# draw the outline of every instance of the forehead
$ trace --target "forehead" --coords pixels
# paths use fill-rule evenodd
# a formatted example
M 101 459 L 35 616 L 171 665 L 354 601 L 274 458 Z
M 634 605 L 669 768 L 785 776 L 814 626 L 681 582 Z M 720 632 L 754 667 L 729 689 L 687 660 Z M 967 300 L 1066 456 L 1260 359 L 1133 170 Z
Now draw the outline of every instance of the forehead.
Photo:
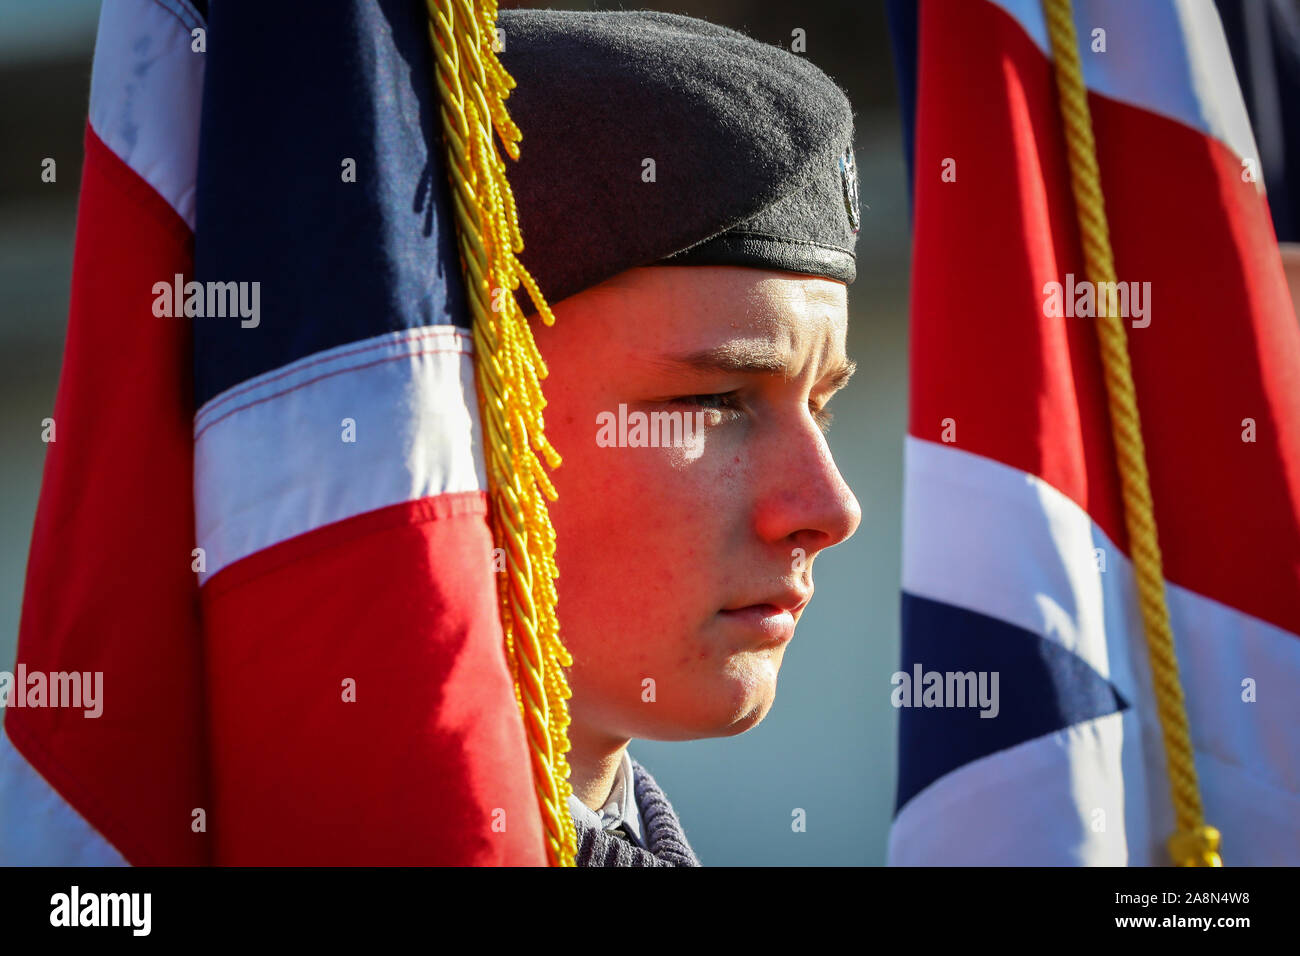
M 575 298 L 584 298 L 606 335 L 615 340 L 638 341 L 640 349 L 681 349 L 712 347 L 728 341 L 762 343 L 785 350 L 802 351 L 806 349 L 843 351 L 847 322 L 847 290 L 843 282 L 786 272 L 723 266 L 654 266 L 629 270 Z

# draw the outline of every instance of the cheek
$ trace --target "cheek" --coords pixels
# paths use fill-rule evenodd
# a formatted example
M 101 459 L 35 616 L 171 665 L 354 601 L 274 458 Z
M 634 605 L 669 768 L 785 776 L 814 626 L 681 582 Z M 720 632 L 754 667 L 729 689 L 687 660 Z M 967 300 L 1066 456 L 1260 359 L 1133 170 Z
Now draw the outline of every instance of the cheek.
M 725 448 L 725 436 L 710 435 L 688 459 L 680 448 L 644 448 L 602 447 L 595 442 L 596 427 L 566 422 L 561 435 L 551 438 L 565 460 L 551 475 L 560 499 L 550 506 L 555 522 L 577 528 L 589 553 L 626 551 L 626 560 L 648 562 L 661 573 L 670 573 L 676 566 L 689 565 L 698 573 L 700 563 L 726 551 L 743 520 L 746 474 L 739 455 Z
M 736 559 L 737 537 L 744 526 L 736 456 L 720 455 L 722 443 L 706 438 L 704 453 L 684 466 L 674 449 L 599 447 L 592 413 L 590 426 L 567 419 L 548 430 L 565 463 L 551 475 L 560 498 L 549 506 L 557 535 L 560 607 L 565 643 L 576 655 L 611 662 L 617 655 L 622 670 L 652 663 L 679 665 L 678 658 L 692 649 L 696 633 L 726 597 L 727 561 Z

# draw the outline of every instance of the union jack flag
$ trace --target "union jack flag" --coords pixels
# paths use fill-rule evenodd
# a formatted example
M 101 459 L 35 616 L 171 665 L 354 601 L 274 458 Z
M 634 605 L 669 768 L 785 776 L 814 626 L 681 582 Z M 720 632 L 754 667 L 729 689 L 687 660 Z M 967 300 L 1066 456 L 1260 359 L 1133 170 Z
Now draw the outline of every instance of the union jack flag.
M 0 862 L 35 864 L 546 864 L 542 828 L 525 736 L 503 647 L 466 303 L 451 217 L 425 4 L 416 0 L 353 0 L 323 8 L 284 4 L 213 4 L 210 11 L 186 0 L 106 0 L 99 27 L 91 86 L 67 343 L 30 556 L 17 658 L 29 673 L 103 673 L 103 714 L 39 706 L 9 707 L 0 741 Z
M 1163 864 L 1175 824 L 1165 749 L 1139 607 L 1096 329 L 1096 294 L 1085 274 L 1047 23 L 1040 0 L 925 0 L 891 5 L 914 189 L 910 421 L 905 463 L 902 674 L 998 674 L 1001 704 L 992 718 L 971 707 L 901 706 L 898 788 L 889 859 L 898 864 Z M 1215 6 L 1188 0 L 1074 0 L 1073 15 L 1118 279 L 1129 296 L 1125 326 L 1164 570 L 1164 585 L 1206 822 L 1221 831 L 1224 864 L 1300 864 L 1300 387 L 1300 337 L 1258 168 L 1258 154 Z

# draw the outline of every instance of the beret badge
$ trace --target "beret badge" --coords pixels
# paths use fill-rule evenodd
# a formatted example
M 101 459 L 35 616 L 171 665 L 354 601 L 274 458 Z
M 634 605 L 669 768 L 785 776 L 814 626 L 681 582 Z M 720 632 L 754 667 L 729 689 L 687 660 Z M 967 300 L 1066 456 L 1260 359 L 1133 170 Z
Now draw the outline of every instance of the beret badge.
M 860 222 L 858 183 L 855 158 L 851 143 L 839 158 L 838 162 L 843 190 L 845 206 L 852 231 L 855 235 L 859 232 Z

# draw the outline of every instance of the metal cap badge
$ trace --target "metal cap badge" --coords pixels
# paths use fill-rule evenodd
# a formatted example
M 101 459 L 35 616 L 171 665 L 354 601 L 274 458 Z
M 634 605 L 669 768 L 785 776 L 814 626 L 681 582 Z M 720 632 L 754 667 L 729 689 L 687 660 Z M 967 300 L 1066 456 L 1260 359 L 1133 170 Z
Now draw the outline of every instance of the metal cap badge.
M 859 232 L 860 224 L 859 193 L 855 157 L 851 143 L 845 150 L 838 161 L 843 189 L 845 205 L 852 231 L 855 235 Z

